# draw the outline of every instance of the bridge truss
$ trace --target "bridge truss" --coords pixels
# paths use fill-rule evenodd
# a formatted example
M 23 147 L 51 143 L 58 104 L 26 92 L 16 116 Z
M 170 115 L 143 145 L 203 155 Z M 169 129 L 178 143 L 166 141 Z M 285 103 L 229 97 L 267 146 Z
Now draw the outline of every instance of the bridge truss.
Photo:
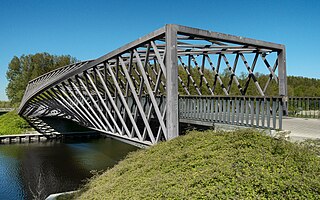
M 217 112 L 233 112 L 239 116 L 241 111 L 249 113 L 246 118 L 250 119 L 256 115 L 256 125 L 261 126 L 262 111 L 271 112 L 286 110 L 284 102 L 287 95 L 285 49 L 283 45 L 177 25 L 170 24 L 136 40 L 97 59 L 72 64 L 55 70 L 41 76 L 29 82 L 19 109 L 19 114 L 27 119 L 36 129 L 45 134 L 54 133 L 54 127 L 50 127 L 42 121 L 40 117 L 59 117 L 69 119 L 81 125 L 107 134 L 114 137 L 146 145 L 151 145 L 163 140 L 167 140 L 179 136 L 179 120 L 186 116 L 193 120 L 191 112 L 198 111 L 214 112 L 219 116 Z M 268 74 L 267 79 L 263 83 L 259 81 L 259 66 Z M 276 87 L 278 94 L 276 100 L 277 104 L 272 101 L 275 97 L 268 97 L 268 93 Z M 254 95 L 259 96 L 259 103 L 248 100 L 248 95 Z M 229 121 L 229 123 L 247 125 L 244 119 Z M 220 98 L 215 104 L 211 102 L 197 99 L 205 98 L 214 100 L 216 96 Z M 221 95 L 230 99 L 224 103 Z M 183 113 L 179 112 L 179 108 L 183 108 Z M 246 101 L 242 106 L 241 99 Z M 234 101 L 229 98 L 234 96 Z

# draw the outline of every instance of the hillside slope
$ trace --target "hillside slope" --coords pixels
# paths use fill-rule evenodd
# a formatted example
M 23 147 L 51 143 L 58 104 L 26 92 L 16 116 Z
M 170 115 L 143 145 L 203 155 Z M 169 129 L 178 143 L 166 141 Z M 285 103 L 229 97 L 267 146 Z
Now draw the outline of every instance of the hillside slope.
M 145 150 L 140 150 L 131 154 L 117 165 L 99 176 L 94 177 L 80 192 L 73 197 L 76 199 L 215 199 L 219 198 L 252 199 L 263 199 L 267 198 L 276 199 L 314 199 L 320 196 L 320 158 L 304 147 L 281 140 L 268 137 L 256 132 L 247 130 L 228 133 L 210 131 L 200 132 L 193 131 L 187 135 L 157 145 Z

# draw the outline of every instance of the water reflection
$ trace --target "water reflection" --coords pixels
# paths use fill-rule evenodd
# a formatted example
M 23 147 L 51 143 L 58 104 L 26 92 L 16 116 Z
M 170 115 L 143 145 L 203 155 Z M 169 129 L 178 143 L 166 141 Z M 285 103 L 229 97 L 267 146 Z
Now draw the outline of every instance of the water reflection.
M 90 170 L 103 170 L 113 166 L 115 164 L 130 152 L 138 148 L 107 138 L 109 139 L 99 139 L 86 141 L 51 142 L 41 143 L 6 145 L 0 145 L 0 199 L 31 199 L 35 196 L 45 198 L 48 194 L 73 190 L 79 187 L 83 180 L 91 176 Z

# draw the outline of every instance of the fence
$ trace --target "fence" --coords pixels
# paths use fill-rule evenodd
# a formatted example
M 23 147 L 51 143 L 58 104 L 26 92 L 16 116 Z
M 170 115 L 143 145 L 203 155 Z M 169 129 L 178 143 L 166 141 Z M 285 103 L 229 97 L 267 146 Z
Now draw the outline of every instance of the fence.
M 9 112 L 13 110 L 15 109 L 13 108 L 12 107 L 12 106 L 10 102 L 8 101 L 0 101 L 0 113 L 3 114 L 7 112 Z
M 233 96 L 179 96 L 179 118 L 198 121 L 211 122 L 215 122 L 253 127 L 276 129 L 282 129 L 283 101 L 281 97 L 255 97 Z
M 289 97 L 288 100 L 288 115 L 294 117 L 314 118 L 320 118 L 320 97 Z
M 0 108 L 0 113 L 4 113 L 9 112 L 14 110 L 14 108 Z

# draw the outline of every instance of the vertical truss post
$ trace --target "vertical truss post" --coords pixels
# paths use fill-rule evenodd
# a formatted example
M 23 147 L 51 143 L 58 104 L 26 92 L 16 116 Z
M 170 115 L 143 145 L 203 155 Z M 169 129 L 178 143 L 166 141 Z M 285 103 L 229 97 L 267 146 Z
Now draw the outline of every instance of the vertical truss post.
M 287 102 L 288 98 L 287 85 L 287 81 L 286 62 L 286 51 L 284 45 L 282 49 L 282 50 L 278 52 L 278 56 L 279 66 L 278 70 L 279 86 L 279 95 L 283 97 L 283 110 L 285 115 L 289 114 L 288 113 L 288 109 Z
M 167 78 L 166 81 L 166 91 L 167 97 L 166 101 L 167 107 L 166 121 L 168 138 L 169 140 L 179 136 L 179 127 L 178 104 L 178 70 L 177 61 L 178 63 L 177 56 L 177 29 L 176 25 L 166 25 L 166 33 L 165 37 L 166 43 L 166 55 L 165 57 Z

